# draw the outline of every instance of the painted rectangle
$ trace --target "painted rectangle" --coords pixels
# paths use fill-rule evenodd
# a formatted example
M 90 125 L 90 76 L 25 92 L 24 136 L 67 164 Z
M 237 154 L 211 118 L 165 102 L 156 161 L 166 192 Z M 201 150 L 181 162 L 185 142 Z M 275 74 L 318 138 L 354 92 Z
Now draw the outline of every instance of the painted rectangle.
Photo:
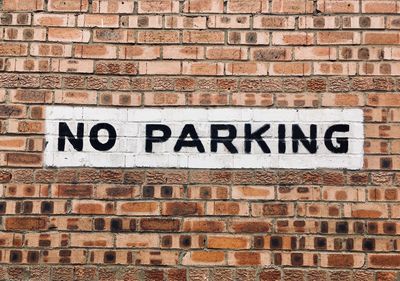
M 49 106 L 46 110 L 46 134 L 45 165 L 53 167 L 123 167 L 127 168 L 142 167 L 186 168 L 270 168 L 311 169 L 316 168 L 361 169 L 363 164 L 363 146 L 364 142 L 363 113 L 362 109 L 275 109 L 241 108 L 111 108 L 90 107 Z

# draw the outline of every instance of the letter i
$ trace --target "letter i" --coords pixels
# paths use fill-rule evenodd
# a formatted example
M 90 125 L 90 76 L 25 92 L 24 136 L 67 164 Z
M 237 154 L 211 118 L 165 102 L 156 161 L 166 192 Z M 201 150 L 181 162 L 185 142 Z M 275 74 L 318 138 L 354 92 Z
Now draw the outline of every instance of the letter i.
M 278 146 L 278 150 L 280 154 L 284 154 L 286 151 L 286 144 L 285 140 L 286 134 L 286 129 L 284 124 L 279 124 L 278 127 L 278 135 L 279 139 Z

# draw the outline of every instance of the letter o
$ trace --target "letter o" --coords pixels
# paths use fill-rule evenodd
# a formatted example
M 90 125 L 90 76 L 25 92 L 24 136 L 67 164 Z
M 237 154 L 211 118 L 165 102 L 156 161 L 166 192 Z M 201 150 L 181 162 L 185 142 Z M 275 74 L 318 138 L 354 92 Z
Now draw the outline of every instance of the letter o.
M 98 150 L 99 151 L 107 151 L 109 150 L 115 145 L 117 136 L 115 128 L 110 124 L 106 123 L 99 123 L 91 128 L 89 138 L 90 136 L 90 143 L 94 149 Z M 108 138 L 107 142 L 103 143 L 99 141 L 98 136 L 99 131 L 103 129 L 108 132 Z

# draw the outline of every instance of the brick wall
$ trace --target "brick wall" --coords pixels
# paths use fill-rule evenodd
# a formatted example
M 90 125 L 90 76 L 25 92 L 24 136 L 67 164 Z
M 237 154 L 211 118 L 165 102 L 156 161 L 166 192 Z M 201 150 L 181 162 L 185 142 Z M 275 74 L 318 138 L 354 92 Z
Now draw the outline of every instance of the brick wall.
M 0 197 L 0 280 L 269 280 L 323 280 L 384 281 L 398 280 L 400 217 L 400 79 L 400 1 L 389 0 L 57 0 L 3 0 L 1 9 L 0 78 Z M 240 169 L 232 170 L 166 169 L 44 168 L 45 107 L 50 105 L 74 105 L 116 107 L 216 106 L 290 108 L 360 108 L 364 110 L 365 152 L 363 169 L 355 171 L 336 169 L 297 170 L 279 169 Z

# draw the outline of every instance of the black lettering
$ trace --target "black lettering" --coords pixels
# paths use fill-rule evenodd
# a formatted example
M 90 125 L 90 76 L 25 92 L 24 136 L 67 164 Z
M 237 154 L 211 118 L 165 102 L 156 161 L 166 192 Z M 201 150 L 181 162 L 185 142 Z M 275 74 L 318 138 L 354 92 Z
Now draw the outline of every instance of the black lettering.
M 315 124 L 311 124 L 310 127 L 310 140 L 307 140 L 305 135 L 298 124 L 293 124 L 292 127 L 292 138 L 293 152 L 297 154 L 299 147 L 299 140 L 310 153 L 315 154 L 317 151 L 317 127 Z
M 145 149 L 147 153 L 151 153 L 153 149 L 153 143 L 161 143 L 167 141 L 171 136 L 171 130 L 168 126 L 159 124 L 148 124 L 150 125 L 146 125 L 146 140 Z M 154 131 L 160 131 L 164 134 L 160 137 L 156 137 L 153 135 Z
M 251 129 L 251 124 L 246 123 L 245 126 L 245 152 L 247 153 L 251 153 L 251 145 L 253 140 L 255 140 L 260 147 L 264 153 L 271 153 L 271 152 L 268 146 L 263 139 L 262 136 L 270 127 L 270 125 L 266 124 L 254 132 L 252 134 Z
M 92 127 L 89 137 L 90 137 L 90 142 L 93 148 L 99 151 L 107 151 L 109 150 L 115 145 L 117 136 L 115 128 L 110 124 L 106 123 L 99 123 Z M 104 143 L 100 142 L 98 138 L 98 134 L 100 130 L 106 130 L 108 133 L 108 140 Z
M 193 124 L 186 124 L 182 130 L 181 134 L 178 139 L 178 140 L 175 145 L 174 150 L 175 152 L 179 152 L 182 148 L 183 147 L 196 147 L 198 151 L 198 152 L 203 153 L 205 152 L 205 149 L 197 133 Z M 189 137 L 193 140 L 184 140 L 188 137 Z
M 66 122 L 60 122 L 59 124 L 58 151 L 65 151 L 65 139 L 67 138 L 70 143 L 76 151 L 82 151 L 83 147 L 83 143 L 84 125 L 83 123 L 78 123 L 77 126 L 77 136 L 75 137 L 68 126 Z
M 238 153 L 238 151 L 234 145 L 233 146 L 232 141 L 236 138 L 237 134 L 237 131 L 235 127 L 236 126 L 225 124 L 218 125 L 214 124 L 212 125 L 211 126 L 211 152 L 217 152 L 218 147 L 218 143 L 224 144 L 230 153 L 234 153 L 234 154 Z M 224 137 L 219 136 L 219 131 L 220 131 L 223 130 L 228 131 L 228 136 Z
M 334 153 L 347 153 L 349 144 L 348 143 L 348 138 L 346 137 L 340 137 L 336 138 L 336 142 L 340 145 L 338 146 L 334 146 L 332 142 L 332 137 L 335 132 L 349 132 L 350 129 L 348 124 L 338 124 L 330 127 L 329 127 L 325 133 L 324 140 L 325 145 L 329 151 L 333 152 Z
M 280 154 L 284 154 L 286 151 L 286 140 L 285 142 L 286 134 L 286 126 L 283 124 L 279 124 L 278 127 L 278 139 L 279 137 L 278 144 L 278 151 Z

